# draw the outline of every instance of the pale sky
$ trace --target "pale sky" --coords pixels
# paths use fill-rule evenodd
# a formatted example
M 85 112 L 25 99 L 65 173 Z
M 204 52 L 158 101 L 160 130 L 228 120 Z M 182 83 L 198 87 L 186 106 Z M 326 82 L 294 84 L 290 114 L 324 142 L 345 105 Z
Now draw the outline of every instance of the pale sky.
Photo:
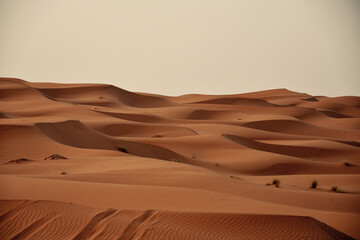
M 190 93 L 227 94 L 281 88 L 318 95 L 338 96 L 343 95 L 360 95 L 360 0 L 203 0 L 52 0 L 0 0 L 0 77 L 15 77 L 35 82 L 84 83 L 108 83 L 131 91 L 155 93 L 169 95 L 178 95 Z

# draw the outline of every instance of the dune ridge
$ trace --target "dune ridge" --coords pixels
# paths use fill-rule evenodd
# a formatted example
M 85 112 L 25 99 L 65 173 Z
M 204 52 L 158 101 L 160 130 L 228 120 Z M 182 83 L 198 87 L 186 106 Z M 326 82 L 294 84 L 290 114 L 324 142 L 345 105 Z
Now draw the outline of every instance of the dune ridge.
M 284 89 L 276 89 L 250 93 L 226 95 L 211 95 L 191 94 L 174 97 L 145 93 L 134 93 L 111 85 L 101 84 L 71 84 L 35 83 L 13 78 L 0 78 L 0 238 L 5 239 L 19 238 L 54 239 L 236 239 L 286 238 L 291 239 L 336 239 L 359 238 L 360 208 L 360 96 L 329 97 L 313 96 Z M 276 179 L 281 180 L 278 188 L 272 182 Z M 315 188 L 309 187 L 315 179 L 318 183 Z

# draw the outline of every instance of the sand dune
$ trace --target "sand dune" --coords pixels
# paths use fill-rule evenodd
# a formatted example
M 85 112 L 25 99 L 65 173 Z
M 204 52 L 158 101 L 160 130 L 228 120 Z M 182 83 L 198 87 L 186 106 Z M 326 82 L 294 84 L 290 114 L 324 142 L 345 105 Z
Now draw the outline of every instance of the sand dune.
M 230 135 L 224 135 L 223 136 L 232 141 L 252 149 L 280 154 L 304 159 L 315 160 L 334 161 L 342 157 L 345 157 L 353 159 L 360 155 L 359 149 L 356 147 L 347 146 L 340 143 L 328 143 L 325 141 L 321 141 L 322 145 L 330 145 L 331 147 L 324 148 L 316 146 L 317 142 L 313 141 L 312 146 L 301 146 L 302 143 L 300 142 L 298 146 L 266 143 L 261 142 L 248 139 L 240 136 Z
M 277 132 L 296 135 L 304 135 L 315 136 L 323 138 L 350 141 L 359 141 L 359 130 L 351 131 L 344 131 L 340 129 L 331 129 L 323 127 L 317 126 L 312 125 L 301 121 L 283 120 L 262 120 L 260 121 L 256 121 L 245 123 L 243 126 L 249 127 L 261 130 Z
M 21 238 L 42 239 L 159 239 L 239 239 L 239 235 L 244 239 L 262 238 L 279 239 L 299 239 L 306 238 L 310 235 L 315 239 L 351 239 L 350 237 L 313 218 L 305 217 L 273 215 L 234 214 L 216 213 L 196 213 L 161 211 L 156 210 L 136 211 L 111 209 L 102 210 L 65 203 L 46 201 L 1 201 L 0 208 L 0 238 L 5 239 L 17 239 Z
M 98 100 L 109 99 L 116 101 L 122 104 L 127 106 L 144 108 L 155 107 L 162 107 L 174 105 L 172 103 L 166 100 L 159 97 L 155 97 L 142 95 L 134 93 L 108 85 L 99 86 L 95 85 L 93 86 L 79 86 L 60 88 L 37 88 L 42 94 L 55 100 L 63 101 L 67 101 L 73 103 L 78 103 L 79 100 L 86 99 Z
M 32 83 L 19 79 L 1 78 L 0 86 L 0 239 L 265 239 L 343 239 L 360 238 L 359 224 L 360 220 L 360 96 L 333 97 L 313 96 L 284 89 L 277 89 L 251 93 L 227 95 L 208 95 L 192 94 L 174 97 L 145 93 L 133 93 L 107 84 L 72 84 Z M 309 188 L 315 178 L 318 184 L 316 188 Z M 274 179 L 280 180 L 279 188 L 272 184 Z

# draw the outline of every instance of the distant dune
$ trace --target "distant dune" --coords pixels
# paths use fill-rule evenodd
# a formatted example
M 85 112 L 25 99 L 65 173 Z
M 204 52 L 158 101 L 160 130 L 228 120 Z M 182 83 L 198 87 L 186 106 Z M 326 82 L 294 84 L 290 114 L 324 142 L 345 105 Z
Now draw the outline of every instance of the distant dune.
M 107 84 L 71 84 L 33 83 L 18 79 L 0 78 L 0 239 L 343 239 L 360 238 L 360 96 L 331 97 L 317 96 L 280 89 L 234 95 L 206 95 L 192 94 L 174 97 L 143 93 L 134 93 Z M 315 179 L 317 184 L 315 188 L 310 187 Z M 279 182 L 278 188 L 273 182 L 276 178 Z

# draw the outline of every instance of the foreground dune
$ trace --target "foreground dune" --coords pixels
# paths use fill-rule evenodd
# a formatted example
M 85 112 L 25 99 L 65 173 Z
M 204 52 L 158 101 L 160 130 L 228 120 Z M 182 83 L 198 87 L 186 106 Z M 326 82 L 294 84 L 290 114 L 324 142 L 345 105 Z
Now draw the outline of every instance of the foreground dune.
M 305 94 L 282 89 L 235 95 L 186 95 L 175 97 L 130 92 L 106 84 L 71 84 L 31 83 L 19 79 L 1 78 L 0 86 L 0 239 L 226 239 L 333 239 L 360 238 L 360 97 L 350 96 L 332 98 Z M 316 188 L 309 188 L 315 178 L 318 184 Z M 279 188 L 272 184 L 274 179 L 280 180 Z M 336 185 L 338 192 L 331 190 Z
M 352 239 L 346 235 L 312 218 L 292 216 L 214 213 L 176 212 L 152 210 L 140 211 L 110 209 L 102 210 L 65 203 L 45 201 L 1 201 L 1 210 L 0 235 L 1 239 L 22 239 L 26 238 L 41 239 L 239 239 L 240 235 L 242 239 L 306 239 L 310 237 L 317 239 Z

